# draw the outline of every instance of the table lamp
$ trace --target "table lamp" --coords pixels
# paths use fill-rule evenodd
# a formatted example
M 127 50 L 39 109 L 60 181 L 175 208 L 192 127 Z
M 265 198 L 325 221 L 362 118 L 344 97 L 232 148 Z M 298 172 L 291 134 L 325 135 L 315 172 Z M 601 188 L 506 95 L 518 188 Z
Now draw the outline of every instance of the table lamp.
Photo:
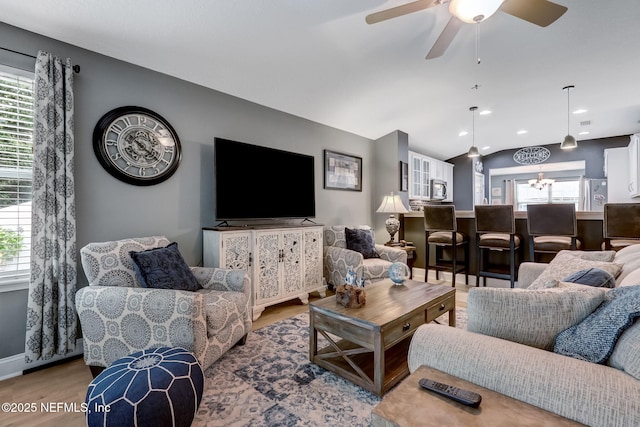
M 397 194 L 395 196 L 392 191 L 389 195 L 384 196 L 383 200 L 376 212 L 381 213 L 390 213 L 389 217 L 385 222 L 386 229 L 390 236 L 390 240 L 386 245 L 391 245 L 394 243 L 395 235 L 400 229 L 400 221 L 394 215 L 398 213 L 407 213 L 408 211 Z

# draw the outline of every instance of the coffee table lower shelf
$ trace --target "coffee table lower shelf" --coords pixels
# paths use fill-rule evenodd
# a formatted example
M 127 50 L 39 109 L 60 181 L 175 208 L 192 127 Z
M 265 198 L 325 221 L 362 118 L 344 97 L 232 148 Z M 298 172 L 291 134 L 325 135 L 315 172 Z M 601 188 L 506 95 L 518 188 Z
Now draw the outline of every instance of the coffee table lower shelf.
M 341 340 L 336 343 L 343 353 L 338 352 L 333 346 L 321 348 L 313 358 L 313 363 L 339 375 L 344 378 L 380 396 L 390 389 L 408 375 L 409 371 L 406 357 L 411 340 L 410 336 L 384 351 L 384 372 L 381 390 L 377 389 L 375 382 L 375 370 L 374 351 L 362 347 L 346 340 Z M 350 364 L 341 354 L 347 354 Z

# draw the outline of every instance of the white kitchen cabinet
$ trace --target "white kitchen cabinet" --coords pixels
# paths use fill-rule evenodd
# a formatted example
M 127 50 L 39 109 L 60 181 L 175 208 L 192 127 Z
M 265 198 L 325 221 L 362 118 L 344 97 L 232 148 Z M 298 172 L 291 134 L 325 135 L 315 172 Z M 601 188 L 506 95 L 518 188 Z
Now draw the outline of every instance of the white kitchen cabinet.
M 444 180 L 447 184 L 447 194 L 446 201 L 453 201 L 453 164 L 442 161 L 410 151 L 409 154 L 409 199 L 413 199 L 430 200 L 431 196 L 430 191 L 430 183 L 431 179 L 435 179 Z
M 203 229 L 203 258 L 205 267 L 237 268 L 246 270 L 251 277 L 252 289 L 252 304 L 253 320 L 257 320 L 266 307 L 278 303 L 299 297 L 303 304 L 308 303 L 309 293 L 316 291 L 325 297 L 326 289 L 322 279 L 322 226 L 311 226 L 309 227 L 264 227 L 243 231 L 227 230 L 223 228 Z
M 639 197 L 640 195 L 640 134 L 633 134 L 630 139 L 630 143 L 628 147 L 628 185 L 627 187 L 630 197 Z
M 454 165 L 446 162 L 442 162 L 443 168 L 443 179 L 447 184 L 447 190 L 446 201 L 453 202 L 453 181 Z
M 605 157 L 605 168 L 607 172 L 607 202 L 612 203 L 629 203 L 638 201 L 630 196 L 629 186 L 630 182 L 629 175 L 629 152 L 628 147 L 622 147 L 618 148 L 604 149 Z
M 409 165 L 410 169 L 409 174 L 410 179 L 409 186 L 409 199 L 429 199 L 430 183 L 431 176 L 430 173 L 430 163 L 429 158 L 418 154 L 409 152 L 410 160 Z

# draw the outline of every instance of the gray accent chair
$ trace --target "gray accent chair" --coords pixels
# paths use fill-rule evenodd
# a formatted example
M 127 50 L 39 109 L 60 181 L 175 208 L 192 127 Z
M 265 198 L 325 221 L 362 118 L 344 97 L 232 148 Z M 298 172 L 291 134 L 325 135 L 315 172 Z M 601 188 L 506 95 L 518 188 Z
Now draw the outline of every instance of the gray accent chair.
M 194 353 L 203 369 L 207 368 L 238 342 L 243 345 L 252 326 L 250 303 L 251 284 L 248 274 L 243 270 L 190 267 L 198 282 L 204 288 L 194 292 L 180 290 L 143 288 L 138 279 L 129 252 L 167 246 L 170 242 L 163 235 L 97 243 L 90 243 L 81 249 L 81 262 L 90 285 L 77 290 L 75 302 L 82 329 L 84 346 L 84 360 L 95 376 L 103 369 L 119 358 L 140 350 L 163 346 L 184 348 Z
M 395 262 L 407 263 L 407 254 L 404 250 L 379 244 L 374 245 L 377 252 L 381 258 L 371 258 L 365 259 L 361 253 L 347 249 L 345 233 L 345 228 L 355 228 L 371 230 L 371 227 L 364 225 L 351 226 L 345 225 L 335 225 L 333 226 L 324 226 L 323 232 L 324 238 L 323 246 L 324 258 L 324 276 L 328 284 L 335 288 L 344 282 L 348 270 L 351 269 L 364 277 L 366 284 L 387 278 L 389 266 Z

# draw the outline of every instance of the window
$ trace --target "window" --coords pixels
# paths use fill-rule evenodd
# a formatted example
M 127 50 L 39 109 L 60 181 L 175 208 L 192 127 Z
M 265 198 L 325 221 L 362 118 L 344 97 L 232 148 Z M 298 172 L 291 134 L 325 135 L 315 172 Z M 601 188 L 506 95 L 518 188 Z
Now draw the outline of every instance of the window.
M 554 183 L 541 190 L 531 187 L 527 181 L 516 180 L 516 198 L 518 211 L 525 211 L 528 204 L 563 203 L 574 203 L 577 211 L 579 210 L 580 192 L 580 186 L 581 180 L 578 176 L 573 178 L 565 178 L 556 180 Z
M 0 285 L 28 283 L 29 273 L 31 229 L 31 205 L 33 142 L 33 105 L 34 83 L 33 76 L 19 70 L 13 70 L 2 67 L 0 71 Z

